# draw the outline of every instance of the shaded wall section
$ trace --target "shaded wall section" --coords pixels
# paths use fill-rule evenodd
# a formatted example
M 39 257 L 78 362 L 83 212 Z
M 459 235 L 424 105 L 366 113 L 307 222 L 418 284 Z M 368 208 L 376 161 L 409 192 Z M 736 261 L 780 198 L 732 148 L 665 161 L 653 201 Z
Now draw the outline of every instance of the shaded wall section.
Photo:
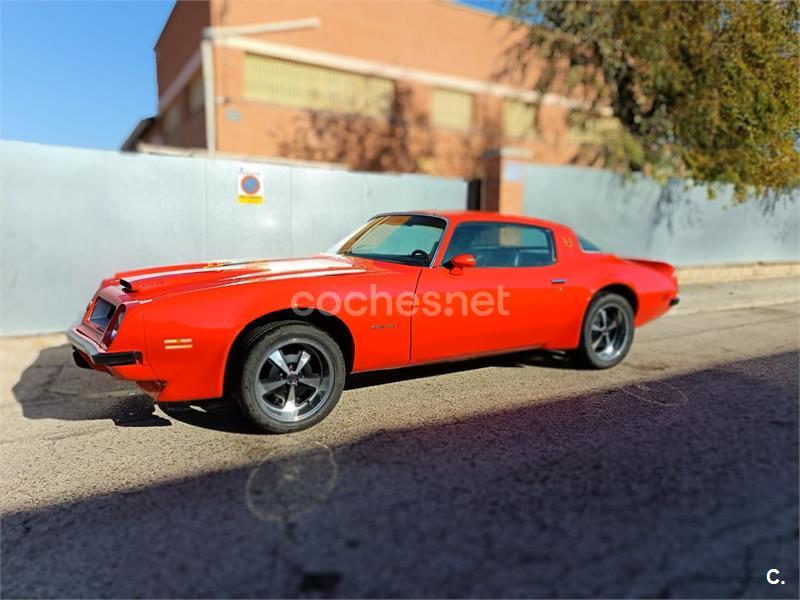
M 663 186 L 650 179 L 640 177 L 627 180 L 611 172 L 586 168 L 525 165 L 524 170 L 523 214 L 564 223 L 605 250 L 624 256 L 641 257 L 667 261 L 679 266 L 702 264 L 800 260 L 800 190 L 788 198 L 749 201 L 738 205 L 733 202 L 731 189 L 722 187 L 711 201 L 704 186 L 688 186 L 682 181 L 673 181 Z
M 237 197 L 237 171 L 241 163 L 235 161 L 128 154 L 0 141 L 0 334 L 9 335 L 62 330 L 76 320 L 102 278 L 120 270 L 150 265 L 222 258 L 260 258 L 305 255 L 326 250 L 376 213 L 395 210 L 430 209 L 464 209 L 466 182 L 418 175 L 364 174 L 331 169 L 263 164 L 255 165 L 263 174 L 264 204 L 241 204 Z

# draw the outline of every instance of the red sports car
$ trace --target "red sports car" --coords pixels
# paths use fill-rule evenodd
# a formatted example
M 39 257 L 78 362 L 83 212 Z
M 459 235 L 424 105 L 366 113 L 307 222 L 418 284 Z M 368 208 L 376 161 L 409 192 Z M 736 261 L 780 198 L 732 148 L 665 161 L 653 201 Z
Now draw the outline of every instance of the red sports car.
M 246 416 L 265 431 L 292 432 L 318 423 L 335 407 L 349 373 L 402 367 L 528 349 L 569 350 L 582 365 L 607 369 L 623 360 L 632 343 L 635 328 L 659 316 L 678 302 L 675 269 L 666 263 L 624 259 L 603 252 L 565 226 L 536 219 L 479 212 L 422 212 L 379 214 L 327 253 L 298 259 L 197 263 L 127 271 L 102 281 L 82 320 L 68 331 L 77 364 L 133 381 L 161 403 L 182 403 L 225 396 L 236 399 Z

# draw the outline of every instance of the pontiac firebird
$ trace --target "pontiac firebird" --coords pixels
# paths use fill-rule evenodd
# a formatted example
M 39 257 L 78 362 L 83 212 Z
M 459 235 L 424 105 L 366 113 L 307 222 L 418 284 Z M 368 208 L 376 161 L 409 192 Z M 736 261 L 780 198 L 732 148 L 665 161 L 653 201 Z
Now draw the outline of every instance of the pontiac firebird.
M 634 329 L 662 315 L 678 301 L 674 267 L 661 262 L 620 258 L 601 251 L 563 225 L 536 219 L 479 212 L 420 212 L 380 214 L 328 252 L 306 258 L 198 263 L 125 271 L 103 281 L 81 320 L 68 331 L 77 364 L 132 381 L 165 406 L 222 397 L 238 402 L 245 416 L 264 431 L 293 432 L 318 423 L 331 412 L 341 396 L 347 374 L 532 349 L 565 351 L 585 367 L 603 369 L 620 363 L 632 345 Z

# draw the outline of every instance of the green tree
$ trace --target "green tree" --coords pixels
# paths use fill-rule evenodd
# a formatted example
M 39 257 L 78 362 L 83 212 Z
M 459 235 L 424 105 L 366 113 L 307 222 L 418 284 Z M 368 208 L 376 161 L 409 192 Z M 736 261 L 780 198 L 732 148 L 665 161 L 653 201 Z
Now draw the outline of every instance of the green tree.
M 507 14 L 530 31 L 512 55 L 522 65 L 535 55 L 547 59 L 536 85 L 544 92 L 562 84 L 582 95 L 596 108 L 605 104 L 621 124 L 618 134 L 605 143 L 605 164 L 626 171 L 643 171 L 661 180 L 672 175 L 706 183 L 718 182 L 732 184 L 740 200 L 750 193 L 785 192 L 800 185 L 800 4 L 796 1 L 719 0 L 710 2 L 510 0 Z

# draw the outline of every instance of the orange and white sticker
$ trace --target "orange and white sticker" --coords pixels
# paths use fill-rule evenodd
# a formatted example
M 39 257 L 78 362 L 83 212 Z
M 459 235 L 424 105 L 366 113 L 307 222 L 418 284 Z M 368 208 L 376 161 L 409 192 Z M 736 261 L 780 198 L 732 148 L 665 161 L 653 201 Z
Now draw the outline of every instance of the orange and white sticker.
M 169 339 L 163 339 L 164 349 L 168 350 L 181 349 L 187 349 L 193 347 L 193 342 L 192 338 L 169 338 Z

